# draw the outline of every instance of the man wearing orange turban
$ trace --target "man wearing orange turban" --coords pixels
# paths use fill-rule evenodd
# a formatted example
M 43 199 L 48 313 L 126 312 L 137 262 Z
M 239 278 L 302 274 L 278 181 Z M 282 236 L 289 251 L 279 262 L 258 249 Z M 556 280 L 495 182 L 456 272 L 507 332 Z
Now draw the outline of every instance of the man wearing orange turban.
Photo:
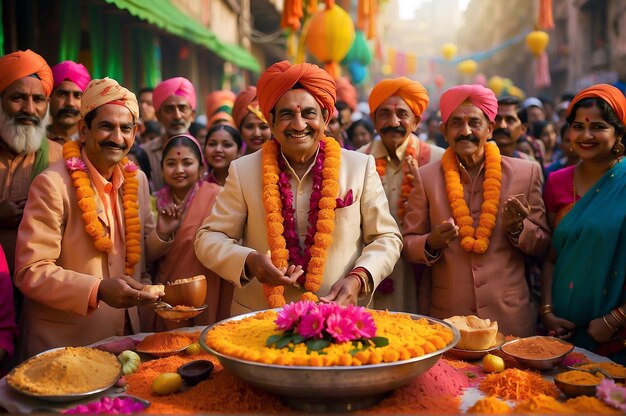
M 233 106 L 233 117 L 235 126 L 239 131 L 246 146 L 245 153 L 247 154 L 252 153 L 260 149 L 263 143 L 271 138 L 271 132 L 266 120 L 259 108 L 259 103 L 257 97 L 257 89 L 253 86 L 249 86 L 238 94 Z
M 207 118 L 207 128 L 209 129 L 216 124 L 227 124 L 236 127 L 232 114 L 233 106 L 236 96 L 231 90 L 217 90 L 208 94 L 205 100 L 205 110 Z
M 476 315 L 480 318 L 497 321 L 499 330 L 503 333 L 523 337 L 534 334 L 536 317 L 531 313 L 529 289 L 525 276 L 525 256 L 543 257 L 549 248 L 550 236 L 542 194 L 542 168 L 535 162 L 501 156 L 497 144 L 488 141 L 492 136 L 498 104 L 494 92 L 480 85 L 461 85 L 444 92 L 440 99 L 442 121 L 441 130 L 449 145 L 441 160 L 415 170 L 415 181 L 407 206 L 404 224 L 404 254 L 409 261 L 429 266 L 430 273 L 421 277 L 419 295 L 419 312 L 439 318 L 445 318 L 456 315 Z
M 405 207 L 412 185 L 409 165 L 415 163 L 421 166 L 440 159 L 443 153 L 443 149 L 420 140 L 414 133 L 428 104 L 429 99 L 427 91 L 419 82 L 402 77 L 380 81 L 372 90 L 369 99 L 372 120 L 382 140 L 372 142 L 358 150 L 375 157 L 378 172 L 390 204 L 391 213 L 402 231 Z M 374 296 L 374 307 L 376 308 L 417 313 L 417 291 L 414 267 L 402 257 L 395 267 L 393 273 L 384 280 Z
M 52 89 L 53 79 L 51 70 L 43 58 L 31 50 L 11 53 L 0 58 L 0 182 L 2 186 L 0 197 L 0 243 L 4 248 L 11 274 L 14 270 L 15 244 L 17 229 L 28 194 L 31 181 L 39 173 L 47 168 L 49 164 L 62 158 L 62 149 L 60 145 L 46 138 L 46 127 L 48 123 L 48 98 Z
M 63 159 L 35 178 L 19 229 L 17 247 L 15 284 L 25 296 L 20 323 L 22 339 L 18 348 L 21 360 L 53 347 L 88 345 L 110 336 L 140 332 L 137 306 L 147 305 L 157 299 L 158 295 L 144 291 L 145 264 L 168 248 L 170 236 L 179 220 L 160 215 L 156 225 L 152 215 L 148 183 L 145 174 L 126 158 L 134 141 L 139 113 L 135 95 L 112 79 L 93 79 L 86 88 L 81 103 L 80 140 L 66 142 L 63 147 Z
M 197 256 L 203 264 L 236 286 L 231 313 L 236 314 L 280 306 L 288 302 L 305 298 L 342 304 L 354 304 L 360 299 L 367 304 L 373 290 L 391 271 L 398 258 L 401 245 L 398 228 L 391 215 L 372 157 L 342 149 L 334 139 L 325 136 L 324 132 L 334 109 L 335 83 L 327 72 L 309 63 L 294 65 L 284 61 L 273 65 L 262 74 L 257 85 L 260 108 L 271 128 L 274 138 L 264 144 L 261 150 L 233 161 L 224 189 L 218 197 L 211 215 L 197 232 L 195 247 Z

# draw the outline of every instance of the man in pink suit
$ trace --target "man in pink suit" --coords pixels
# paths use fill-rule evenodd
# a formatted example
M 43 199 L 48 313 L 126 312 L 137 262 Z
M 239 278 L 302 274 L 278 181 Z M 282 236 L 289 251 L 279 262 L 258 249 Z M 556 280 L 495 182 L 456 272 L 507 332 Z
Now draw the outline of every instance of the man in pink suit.
M 442 132 L 450 146 L 440 161 L 423 166 L 416 173 L 415 185 L 408 202 L 404 230 L 404 253 L 410 261 L 425 264 L 430 267 L 421 283 L 420 294 L 420 308 L 423 313 L 439 318 L 446 318 L 455 315 L 475 315 L 497 321 L 502 333 L 519 336 L 533 335 L 535 318 L 531 315 L 529 291 L 524 272 L 524 255 L 543 256 L 548 248 L 550 239 L 541 192 L 542 177 L 539 165 L 532 162 L 501 156 L 497 146 L 489 141 L 494 128 L 494 119 L 497 112 L 497 100 L 492 91 L 479 85 L 461 85 L 447 91 L 441 96 Z
M 148 185 L 145 175 L 125 157 L 133 143 L 137 128 L 138 106 L 135 95 L 110 78 L 91 80 L 82 98 L 78 141 L 69 141 L 63 146 L 64 158 L 33 180 L 19 233 L 14 281 L 25 297 L 20 324 L 19 358 L 23 359 L 53 347 L 87 345 L 107 337 L 140 331 L 137 307 L 155 301 L 159 295 L 142 291 L 145 262 L 157 257 L 167 248 L 174 219 L 161 216 L 156 228 L 151 212 Z

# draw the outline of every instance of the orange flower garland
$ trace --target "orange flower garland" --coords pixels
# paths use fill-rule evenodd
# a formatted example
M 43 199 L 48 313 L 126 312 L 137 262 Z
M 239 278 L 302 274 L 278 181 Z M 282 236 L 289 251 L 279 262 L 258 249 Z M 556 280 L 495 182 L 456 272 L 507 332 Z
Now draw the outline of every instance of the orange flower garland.
M 478 227 L 474 229 L 474 221 L 470 214 L 469 208 L 465 200 L 463 186 L 460 180 L 459 163 L 455 154 L 450 147 L 446 150 L 441 160 L 446 182 L 446 190 L 454 218 L 459 229 L 459 234 L 461 238 L 461 245 L 465 251 L 483 254 L 488 250 L 490 238 L 496 225 L 496 218 L 499 208 L 500 194 L 502 177 L 501 168 L 501 157 L 498 147 L 493 143 L 485 143 L 485 178 L 483 184 L 483 201 L 479 218 Z
M 410 156 L 414 159 L 417 159 L 416 151 L 412 143 L 412 141 L 409 137 L 409 142 L 405 151 L 405 160 L 402 161 L 403 176 L 401 186 L 401 193 L 398 201 L 397 214 L 397 218 L 401 226 L 403 222 L 409 195 L 413 188 L 413 183 L 414 177 L 411 172 L 411 170 L 406 161 L 406 157 Z M 377 172 L 382 180 L 384 180 L 386 173 L 387 159 L 386 157 L 382 157 L 375 160 Z
M 311 256 L 306 272 L 305 288 L 306 292 L 301 296 L 301 300 L 308 300 L 317 301 L 317 297 L 314 293 L 321 287 L 325 266 L 327 251 L 332 243 L 332 234 L 334 227 L 336 200 L 339 190 L 340 145 L 332 138 L 323 137 L 325 155 L 322 172 L 323 179 L 321 192 L 322 196 L 318 205 L 320 209 L 317 222 L 317 231 L 314 238 L 314 244 L 310 249 Z M 286 241 L 283 235 L 284 231 L 284 219 L 282 213 L 282 203 L 278 184 L 280 169 L 277 161 L 280 156 L 280 148 L 276 140 L 271 140 L 264 143 L 262 147 L 263 185 L 263 201 L 266 213 L 266 227 L 272 262 L 276 268 L 289 268 L 289 252 L 286 247 Z M 283 307 L 286 303 L 284 296 L 284 286 L 274 287 L 263 285 L 264 293 L 271 308 Z
M 79 207 L 83 213 L 82 218 L 85 223 L 85 230 L 94 240 L 95 247 L 100 251 L 110 253 L 113 246 L 111 239 L 98 217 L 94 198 L 95 194 L 91 186 L 91 181 L 86 171 L 86 166 L 81 159 L 81 147 L 78 141 L 69 141 L 63 145 L 63 155 L 75 188 Z M 125 157 L 122 161 L 124 178 L 123 193 L 123 201 L 125 225 L 126 248 L 125 271 L 131 277 L 135 266 L 141 258 L 141 228 L 139 217 L 137 168 L 132 162 Z

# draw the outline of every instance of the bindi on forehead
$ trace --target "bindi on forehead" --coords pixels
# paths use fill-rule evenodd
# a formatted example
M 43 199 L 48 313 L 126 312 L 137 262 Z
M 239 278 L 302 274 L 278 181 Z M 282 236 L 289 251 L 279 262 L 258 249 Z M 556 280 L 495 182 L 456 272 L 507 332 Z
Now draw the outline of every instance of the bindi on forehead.
M 585 121 L 588 122 L 591 120 L 587 117 L 585 117 Z

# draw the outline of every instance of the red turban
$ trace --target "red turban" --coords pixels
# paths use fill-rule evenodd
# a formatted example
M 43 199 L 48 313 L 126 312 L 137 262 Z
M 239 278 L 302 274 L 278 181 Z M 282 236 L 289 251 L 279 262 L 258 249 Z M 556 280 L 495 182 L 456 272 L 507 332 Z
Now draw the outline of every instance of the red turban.
M 345 102 L 352 111 L 355 111 L 358 101 L 358 96 L 356 88 L 354 87 L 346 77 L 341 77 L 336 81 L 337 97 L 337 101 L 341 101 Z
M 490 122 L 493 122 L 497 113 L 498 105 L 496 96 L 492 90 L 477 84 L 471 85 L 462 85 L 451 88 L 442 94 L 440 100 L 440 106 L 442 122 L 445 123 L 453 112 L 464 102 L 468 101 L 483 111 Z
M 250 111 L 257 116 L 261 121 L 267 122 L 259 109 L 259 103 L 257 97 L 257 88 L 253 86 L 249 86 L 238 94 L 233 106 L 232 114 L 236 128 L 239 129 L 244 119 Z
M 183 77 L 175 77 L 161 82 L 153 89 L 153 105 L 156 111 L 158 111 L 165 100 L 173 95 L 181 96 L 187 100 L 192 109 L 196 110 L 196 92 L 191 82 Z
M 398 77 L 400 78 L 381 80 L 372 90 L 369 97 L 369 105 L 371 113 L 375 113 L 376 109 L 387 99 L 392 96 L 398 96 L 402 98 L 416 116 L 420 116 L 427 107 L 429 100 L 427 91 L 419 82 L 411 80 L 405 77 Z
M 68 80 L 77 85 L 81 91 L 84 91 L 91 80 L 90 74 L 84 65 L 68 60 L 69 61 L 64 61 L 52 67 L 52 70 L 54 82 L 54 88 L 57 88 L 63 81 Z
M 565 116 L 569 117 L 574 106 L 578 102 L 586 98 L 600 98 L 608 103 L 622 122 L 622 123 L 626 124 L 626 98 L 622 92 L 617 88 L 607 84 L 596 84 L 579 92 L 570 103 Z
M 332 77 L 324 70 L 313 64 L 307 63 L 292 65 L 287 60 L 274 64 L 264 71 L 257 83 L 257 94 L 261 111 L 268 121 L 270 113 L 281 96 L 291 89 L 294 85 L 299 84 L 314 97 L 321 107 L 327 110 L 326 121 L 331 119 L 334 109 L 334 105 L 336 97 L 336 84 Z
M 11 53 L 0 58 L 0 94 L 14 82 L 22 78 L 35 74 L 41 81 L 45 95 L 49 96 L 53 88 L 53 77 L 51 69 L 43 58 L 36 53 L 30 50 L 20 51 Z

